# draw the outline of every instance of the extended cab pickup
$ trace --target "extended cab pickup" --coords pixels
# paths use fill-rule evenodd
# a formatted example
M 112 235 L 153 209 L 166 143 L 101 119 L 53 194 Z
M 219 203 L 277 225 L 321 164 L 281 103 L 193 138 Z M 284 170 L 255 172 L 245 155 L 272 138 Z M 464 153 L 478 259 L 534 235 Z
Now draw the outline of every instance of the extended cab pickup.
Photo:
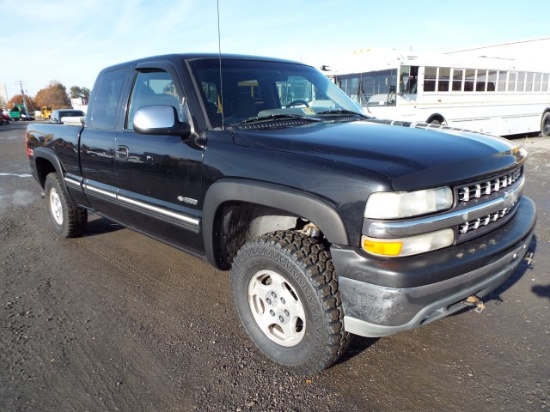
M 238 315 L 249 337 L 265 355 L 282 365 L 306 374 L 328 367 L 344 352 L 350 333 L 376 338 L 419 327 L 473 304 L 482 305 L 481 299 L 508 279 L 527 252 L 536 222 L 535 205 L 523 194 L 526 151 L 501 138 L 442 127 L 404 123 L 395 124 L 365 117 L 359 107 L 315 68 L 299 63 L 276 59 L 228 55 L 186 54 L 146 58 L 103 69 L 96 81 L 83 125 L 29 124 L 25 141 L 33 175 L 45 191 L 54 228 L 64 238 L 84 234 L 88 212 L 95 212 L 135 230 L 203 258 L 217 268 L 231 271 L 231 284 Z

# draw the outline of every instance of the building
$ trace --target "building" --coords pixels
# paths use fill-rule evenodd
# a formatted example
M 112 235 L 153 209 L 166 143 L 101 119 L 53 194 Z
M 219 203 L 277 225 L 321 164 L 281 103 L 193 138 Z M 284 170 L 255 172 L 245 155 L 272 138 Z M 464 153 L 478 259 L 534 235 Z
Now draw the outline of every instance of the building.
M 5 83 L 0 83 L 0 106 L 5 107 L 7 108 L 7 104 L 9 100 Z

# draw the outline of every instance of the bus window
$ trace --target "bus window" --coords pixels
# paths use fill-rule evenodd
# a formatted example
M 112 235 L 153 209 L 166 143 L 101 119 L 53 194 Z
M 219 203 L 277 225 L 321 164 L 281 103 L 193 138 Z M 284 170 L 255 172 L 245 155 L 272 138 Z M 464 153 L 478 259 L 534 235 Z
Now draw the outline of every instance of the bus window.
M 460 69 L 453 69 L 453 74 L 452 91 L 462 91 L 462 87 L 464 72 L 464 70 Z
M 526 74 L 525 87 L 525 91 L 529 92 L 533 91 L 533 81 L 534 73 L 530 72 L 529 72 L 527 73 Z
M 312 100 L 312 92 L 311 82 L 300 76 L 288 76 L 287 80 L 276 82 L 280 97 L 280 103 L 282 106 L 286 106 L 297 100 L 300 101 L 310 103 Z M 254 97 L 259 100 L 262 96 L 258 87 Z
M 549 79 L 550 75 L 548 74 L 543 74 L 541 84 L 542 82 L 542 92 L 546 92 L 548 91 Z
M 360 83 L 361 75 L 357 74 L 353 74 L 351 75 L 339 76 L 335 77 L 336 82 L 337 86 L 345 92 L 353 101 L 362 105 L 367 105 L 367 99 L 363 100 L 362 96 L 362 92 L 360 89 Z
M 486 70 L 477 70 L 476 85 L 476 89 L 474 89 L 478 92 L 483 92 L 486 90 L 487 72 Z
M 424 82 L 424 92 L 433 92 L 435 91 L 437 72 L 437 68 L 435 67 L 425 67 Z
M 534 76 L 534 86 L 533 91 L 536 92 L 540 92 L 541 90 L 541 84 L 542 74 L 540 73 L 535 73 Z
M 450 72 L 450 68 L 441 67 L 440 69 L 439 67 L 438 82 L 438 91 L 443 92 L 448 92 L 449 90 Z
M 466 69 L 465 74 L 464 92 L 470 92 L 474 90 L 475 74 L 476 70 L 472 69 Z
M 510 72 L 509 74 L 509 78 L 507 90 L 509 92 L 514 92 L 516 89 L 516 83 L 517 73 L 515 72 Z
M 401 70 L 400 79 L 400 94 L 417 94 L 417 86 L 418 70 L 418 66 L 402 66 Z
M 489 72 L 488 70 L 487 89 L 488 92 L 493 92 L 496 90 L 497 76 L 497 71 L 495 70 L 490 70 Z
M 517 82 L 516 91 L 521 92 L 525 91 L 524 90 L 525 84 L 525 77 L 526 73 L 524 72 L 519 72 L 518 74 L 518 78 Z
M 410 87 L 410 66 L 403 66 L 401 67 L 400 78 L 399 89 L 401 94 L 409 93 Z
M 498 75 L 497 92 L 505 92 L 506 90 L 506 85 L 508 73 L 507 71 L 500 71 L 499 70 Z
M 361 78 L 362 102 L 364 98 L 368 99 L 368 104 L 381 105 L 395 105 L 395 96 L 397 81 L 397 70 L 384 70 L 380 71 L 363 73 Z

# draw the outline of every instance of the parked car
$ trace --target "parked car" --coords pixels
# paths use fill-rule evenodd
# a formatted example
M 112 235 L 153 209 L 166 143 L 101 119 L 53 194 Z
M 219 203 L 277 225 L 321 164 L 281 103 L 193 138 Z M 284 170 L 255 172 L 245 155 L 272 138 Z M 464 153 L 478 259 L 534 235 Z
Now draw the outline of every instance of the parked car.
M 8 125 L 11 119 L 8 111 L 4 109 L 3 109 L 1 110 L 0 111 L 0 125 Z
M 82 110 L 68 109 L 56 109 L 51 113 L 50 120 L 51 123 L 64 123 L 62 118 L 71 117 L 83 117 L 86 115 Z

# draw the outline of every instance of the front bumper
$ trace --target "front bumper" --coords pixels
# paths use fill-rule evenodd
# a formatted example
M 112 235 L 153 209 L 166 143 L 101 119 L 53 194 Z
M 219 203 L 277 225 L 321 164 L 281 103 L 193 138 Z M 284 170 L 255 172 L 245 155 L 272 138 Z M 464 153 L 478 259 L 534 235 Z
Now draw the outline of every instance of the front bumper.
M 520 201 L 515 216 L 506 225 L 477 239 L 452 247 L 413 257 L 382 260 L 370 257 L 355 248 L 344 248 L 333 246 L 331 250 L 336 271 L 339 281 L 339 288 L 345 315 L 344 322 L 346 331 L 365 337 L 381 337 L 416 328 L 456 312 L 465 307 L 463 301 L 473 294 L 480 298 L 490 293 L 509 278 L 526 254 L 534 231 L 536 220 L 535 204 L 524 196 Z

